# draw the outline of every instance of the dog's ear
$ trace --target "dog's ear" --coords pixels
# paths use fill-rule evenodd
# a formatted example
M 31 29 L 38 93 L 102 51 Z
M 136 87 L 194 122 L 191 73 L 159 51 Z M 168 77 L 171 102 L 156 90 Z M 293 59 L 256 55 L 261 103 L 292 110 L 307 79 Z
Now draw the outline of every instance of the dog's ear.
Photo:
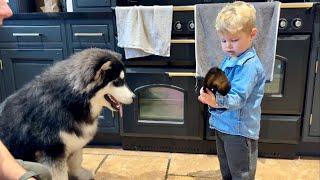
M 95 80 L 99 82 L 102 81 L 102 76 L 103 78 L 106 72 L 106 70 L 113 68 L 111 67 L 112 61 L 108 61 L 106 62 L 100 66 L 100 67 L 96 72 L 96 73 L 94 77 Z
M 113 62 L 109 61 L 103 64 L 102 65 L 100 69 L 101 70 L 105 71 L 109 69 L 111 69 L 111 63 Z

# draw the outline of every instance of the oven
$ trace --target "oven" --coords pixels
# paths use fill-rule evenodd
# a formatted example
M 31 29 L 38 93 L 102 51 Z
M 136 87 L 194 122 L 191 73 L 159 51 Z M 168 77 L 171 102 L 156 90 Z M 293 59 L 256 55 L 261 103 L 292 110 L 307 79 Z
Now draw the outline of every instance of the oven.
M 127 67 L 126 75 L 127 83 L 131 90 L 135 93 L 136 97 L 131 105 L 124 106 L 123 118 L 121 118 L 120 127 L 120 134 L 122 138 L 122 147 L 125 149 L 134 149 L 178 152 L 185 151 L 193 152 L 197 151 L 190 145 L 189 141 L 202 141 L 204 136 L 203 105 L 198 102 L 197 81 L 195 77 L 195 54 L 194 31 L 194 17 L 193 8 L 189 8 L 183 11 L 174 10 L 173 15 L 171 46 L 170 57 L 162 57 L 153 55 L 139 58 L 127 59 L 123 60 Z M 176 145 L 180 142 L 184 142 L 180 145 Z M 162 144 L 160 141 L 166 141 Z

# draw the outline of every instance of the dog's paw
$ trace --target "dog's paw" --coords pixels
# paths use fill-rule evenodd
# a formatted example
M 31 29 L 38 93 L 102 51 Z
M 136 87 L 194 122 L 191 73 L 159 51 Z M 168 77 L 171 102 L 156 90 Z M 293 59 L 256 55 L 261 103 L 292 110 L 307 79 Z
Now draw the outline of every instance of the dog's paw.
M 94 178 L 94 174 L 89 170 L 82 168 L 76 171 L 73 171 L 75 172 L 71 175 L 70 179 L 85 180 L 93 180 Z

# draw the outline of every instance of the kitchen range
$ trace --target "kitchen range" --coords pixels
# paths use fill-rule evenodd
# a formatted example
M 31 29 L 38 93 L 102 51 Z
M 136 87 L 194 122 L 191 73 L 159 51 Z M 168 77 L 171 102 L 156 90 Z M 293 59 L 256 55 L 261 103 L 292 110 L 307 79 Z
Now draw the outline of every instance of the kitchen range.
M 125 60 L 127 67 L 128 86 L 135 92 L 137 97 L 132 105 L 126 106 L 124 110 L 124 116 L 120 123 L 120 133 L 122 137 L 122 145 L 124 149 L 165 151 L 178 152 L 207 153 L 215 152 L 215 132 L 208 128 L 208 114 L 207 107 L 199 103 L 197 99 L 202 82 L 195 78 L 194 29 L 194 14 L 192 6 L 185 6 L 185 9 L 176 9 L 173 16 L 172 45 L 170 58 L 155 56 Z M 266 84 L 264 98 L 262 104 L 262 118 L 259 145 L 259 154 L 263 156 L 271 156 L 291 158 L 297 156 L 302 130 L 305 101 L 309 63 L 313 58 L 310 54 L 314 49 L 312 49 L 315 8 L 308 7 L 298 8 L 286 8 L 282 7 L 280 16 L 276 55 L 274 69 L 274 80 Z M 143 1 L 138 1 L 142 5 L 153 5 Z

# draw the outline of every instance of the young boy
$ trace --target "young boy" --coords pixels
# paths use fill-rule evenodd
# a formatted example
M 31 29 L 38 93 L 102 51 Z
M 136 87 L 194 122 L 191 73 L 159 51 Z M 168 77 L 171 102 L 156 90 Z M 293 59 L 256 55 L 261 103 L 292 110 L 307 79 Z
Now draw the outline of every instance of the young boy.
M 231 84 L 231 90 L 225 97 L 217 93 L 215 97 L 209 90 L 207 94 L 201 88 L 200 93 L 198 98 L 200 102 L 209 105 L 209 111 L 211 115 L 209 120 L 210 128 L 216 129 L 216 140 L 217 154 L 219 159 L 221 172 L 223 179 L 254 179 L 255 175 L 258 152 L 258 142 L 260 126 L 261 112 L 261 102 L 264 93 L 265 77 L 265 73 L 258 57 L 252 45 L 252 43 L 257 33 L 256 25 L 256 12 L 253 6 L 244 2 L 239 1 L 227 5 L 220 11 L 217 17 L 215 27 L 221 39 L 222 50 L 226 53 L 220 68 L 225 72 Z

